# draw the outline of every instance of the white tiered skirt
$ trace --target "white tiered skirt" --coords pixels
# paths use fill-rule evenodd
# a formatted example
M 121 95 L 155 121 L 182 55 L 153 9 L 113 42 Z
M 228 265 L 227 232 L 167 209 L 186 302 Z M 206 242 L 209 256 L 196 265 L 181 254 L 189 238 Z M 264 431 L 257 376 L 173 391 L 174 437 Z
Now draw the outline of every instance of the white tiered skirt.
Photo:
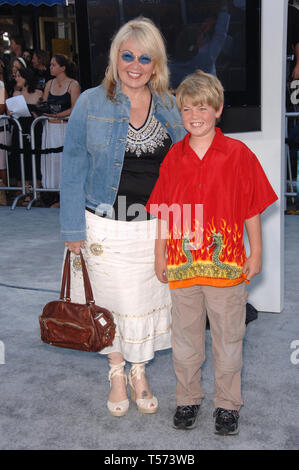
M 41 154 L 41 164 L 42 184 L 43 188 L 60 189 L 60 181 L 61 165 L 62 153 L 53 153 L 51 154 Z M 62 121 L 59 123 L 52 123 L 47 120 L 44 124 L 42 138 L 42 148 L 52 148 L 63 147 L 67 125 L 67 121 Z
M 110 310 L 113 315 L 116 326 L 116 333 L 113 345 L 102 350 L 100 354 L 107 354 L 119 351 L 128 362 L 143 362 L 153 359 L 155 351 L 170 348 L 171 301 L 168 285 L 160 282 L 156 277 L 154 270 L 154 248 L 156 232 L 156 220 L 133 222 L 116 221 L 98 216 L 86 211 L 86 220 L 87 236 L 83 253 L 92 286 L 95 303 Z M 85 303 L 85 297 L 79 256 L 72 255 L 71 260 L 72 275 L 71 286 L 71 298 L 73 302 Z

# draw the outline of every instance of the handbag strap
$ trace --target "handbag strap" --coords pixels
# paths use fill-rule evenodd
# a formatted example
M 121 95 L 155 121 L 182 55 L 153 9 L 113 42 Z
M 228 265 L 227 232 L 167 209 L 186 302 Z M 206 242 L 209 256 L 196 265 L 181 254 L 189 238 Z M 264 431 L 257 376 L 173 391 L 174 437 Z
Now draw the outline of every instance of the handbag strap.
M 69 295 L 70 297 L 70 252 L 68 249 L 65 257 L 63 273 L 61 285 L 60 300 L 70 300 Z M 65 290 L 66 280 L 67 282 L 67 291 L 65 294 Z
M 93 298 L 93 293 L 88 273 L 86 266 L 81 250 L 80 249 L 80 254 L 82 270 L 83 274 L 84 285 L 86 301 L 87 304 L 94 303 L 95 303 L 94 299 Z
M 71 271 L 70 266 L 70 251 L 68 248 L 65 258 L 63 273 L 61 287 L 60 299 L 69 302 L 71 301 L 70 294 Z M 93 294 L 88 273 L 84 259 L 80 249 L 80 255 L 84 286 L 85 294 L 86 304 L 94 303 Z M 65 289 L 66 286 L 66 291 Z

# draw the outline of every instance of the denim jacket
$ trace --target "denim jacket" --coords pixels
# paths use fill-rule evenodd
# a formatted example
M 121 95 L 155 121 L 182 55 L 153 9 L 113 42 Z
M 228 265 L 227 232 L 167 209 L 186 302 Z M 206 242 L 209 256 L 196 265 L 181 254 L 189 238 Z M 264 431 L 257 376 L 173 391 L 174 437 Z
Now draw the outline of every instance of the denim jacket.
M 111 216 L 118 189 L 124 158 L 130 113 L 130 99 L 122 92 L 119 83 L 116 89 L 116 100 L 112 101 L 107 98 L 106 91 L 102 85 L 85 91 L 81 94 L 76 103 L 68 123 L 62 158 L 60 211 L 61 233 L 62 239 L 66 241 L 74 241 L 85 240 L 85 207 L 96 209 L 98 214 L 106 213 Z M 154 115 L 159 120 L 171 137 L 173 144 L 183 138 L 186 133 L 183 127 L 180 115 L 173 99 L 166 98 L 168 104 L 167 108 L 161 98 L 153 93 L 154 107 Z

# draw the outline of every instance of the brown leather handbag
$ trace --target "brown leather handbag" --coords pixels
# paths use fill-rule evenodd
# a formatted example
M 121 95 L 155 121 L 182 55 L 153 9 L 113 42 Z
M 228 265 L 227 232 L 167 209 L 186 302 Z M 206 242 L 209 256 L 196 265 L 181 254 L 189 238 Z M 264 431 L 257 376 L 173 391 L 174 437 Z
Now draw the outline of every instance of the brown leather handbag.
M 75 349 L 92 352 L 97 352 L 108 346 L 112 345 L 115 334 L 115 326 L 112 315 L 107 309 L 97 306 L 93 298 L 93 294 L 88 274 L 82 253 L 80 253 L 84 284 L 86 304 L 80 304 L 71 302 L 70 295 L 71 269 L 70 271 L 70 252 L 68 249 L 65 259 L 61 287 L 60 300 L 52 301 L 45 305 L 42 314 L 39 318 L 41 334 L 41 340 L 46 343 L 59 347 Z

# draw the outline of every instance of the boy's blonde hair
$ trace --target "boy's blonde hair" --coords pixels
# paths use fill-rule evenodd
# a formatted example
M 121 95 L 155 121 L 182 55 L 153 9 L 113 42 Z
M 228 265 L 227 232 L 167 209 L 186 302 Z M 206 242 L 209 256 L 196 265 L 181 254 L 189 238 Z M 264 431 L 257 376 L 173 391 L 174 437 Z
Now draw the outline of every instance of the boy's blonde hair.
M 107 91 L 107 97 L 113 100 L 115 96 L 115 87 L 118 80 L 118 74 L 117 70 L 118 56 L 122 43 L 128 39 L 134 39 L 139 47 L 141 49 L 151 57 L 155 65 L 155 72 L 153 73 L 149 83 L 152 91 L 163 97 L 164 94 L 170 95 L 169 90 L 169 73 L 167 59 L 166 49 L 163 37 L 158 29 L 150 19 L 143 17 L 139 17 L 128 22 L 121 27 L 115 35 L 112 41 L 109 56 L 109 62 L 103 83 Z
M 217 112 L 224 103 L 224 90 L 222 84 L 216 76 L 204 72 L 200 70 L 196 70 L 193 74 L 187 76 L 180 84 L 176 91 L 176 100 L 178 108 L 181 111 L 185 101 L 190 100 L 194 105 L 203 104 L 207 104 L 215 109 Z

